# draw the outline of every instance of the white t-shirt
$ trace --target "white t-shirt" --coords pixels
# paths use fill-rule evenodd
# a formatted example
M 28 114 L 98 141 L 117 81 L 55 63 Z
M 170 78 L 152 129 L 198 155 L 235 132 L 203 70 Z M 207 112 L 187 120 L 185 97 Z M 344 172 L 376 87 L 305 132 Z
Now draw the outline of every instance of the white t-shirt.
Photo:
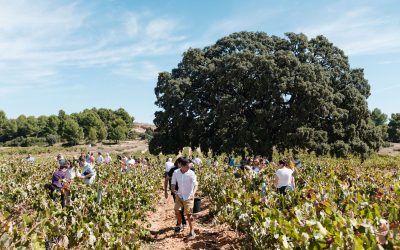
M 293 170 L 292 170 L 288 168 L 284 167 L 282 168 L 281 168 L 276 171 L 276 175 L 278 178 L 278 183 L 277 187 L 279 188 L 285 186 L 291 186 L 291 182 L 292 178 Z
M 32 157 L 28 157 L 27 156 L 26 161 L 30 162 L 34 162 L 35 160 L 35 158 L 31 156 Z
M 197 165 L 201 165 L 202 164 L 202 160 L 200 158 L 196 157 L 193 159 L 193 163 Z
M 105 163 L 108 164 L 112 161 L 112 158 L 110 156 L 106 156 L 105 159 Z
M 69 168 L 66 172 L 65 179 L 68 180 L 73 180 L 76 176 L 76 172 L 74 168 Z
M 169 161 L 167 161 L 165 165 L 165 171 L 167 174 L 170 170 L 170 169 L 174 167 L 174 163 L 173 163 Z
M 93 168 L 92 165 L 87 163 L 84 167 L 82 171 L 82 176 L 85 173 L 92 174 L 90 173 L 94 173 L 94 175 L 89 178 L 85 178 L 83 179 L 86 184 L 92 184 L 94 181 L 96 176 L 96 172 Z
M 131 166 L 135 165 L 135 160 L 133 159 L 129 159 L 131 160 L 127 160 L 126 163 L 127 166 Z
M 103 155 L 102 157 L 101 155 L 97 157 L 96 162 L 98 164 L 104 163 L 103 162 L 104 160 Z
M 261 171 L 259 167 L 258 166 L 254 166 L 253 169 L 253 171 L 257 174 Z
M 180 169 L 176 169 L 173 174 L 171 184 L 177 183 L 178 185 L 178 189 L 177 194 L 181 199 L 185 201 L 186 200 L 191 196 L 195 186 L 197 186 L 197 178 L 194 172 L 195 171 L 189 170 L 183 174 Z

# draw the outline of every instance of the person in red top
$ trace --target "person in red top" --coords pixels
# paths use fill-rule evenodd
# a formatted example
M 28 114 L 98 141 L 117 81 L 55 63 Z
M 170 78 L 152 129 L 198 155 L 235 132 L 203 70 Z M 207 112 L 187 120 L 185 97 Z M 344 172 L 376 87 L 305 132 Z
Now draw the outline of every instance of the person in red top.
M 90 154 L 90 163 L 93 167 L 95 164 L 95 159 L 94 154 L 92 151 Z

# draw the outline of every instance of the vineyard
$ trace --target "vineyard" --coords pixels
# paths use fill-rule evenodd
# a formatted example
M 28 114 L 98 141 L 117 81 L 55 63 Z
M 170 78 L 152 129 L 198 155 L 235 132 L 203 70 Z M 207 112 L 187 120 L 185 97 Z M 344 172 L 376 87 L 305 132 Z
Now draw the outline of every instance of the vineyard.
M 219 222 L 226 222 L 239 231 L 246 235 L 248 244 L 255 249 L 263 249 L 267 246 L 273 249 L 324 249 L 328 248 L 339 249 L 400 249 L 400 233 L 399 229 L 400 211 L 400 158 L 386 157 L 374 157 L 361 164 L 358 159 L 341 160 L 329 158 L 318 158 L 310 156 L 304 156 L 304 167 L 295 170 L 296 190 L 283 197 L 275 192 L 273 185 L 273 180 L 276 169 L 270 166 L 265 169 L 257 176 L 253 176 L 249 173 L 222 168 L 201 173 L 202 190 L 209 196 L 212 204 L 211 209 Z M 267 182 L 267 189 L 264 198 L 261 191 L 262 182 Z
M 72 206 L 61 208 L 60 202 L 54 202 L 48 197 L 48 192 L 44 187 L 51 179 L 51 175 L 57 168 L 55 160 L 49 157 L 32 164 L 21 161 L 21 158 L 11 157 L 3 157 L 0 161 L 0 218 L 1 224 L 0 235 L 0 248 L 19 248 L 38 249 L 46 247 L 51 248 L 95 248 L 99 249 L 108 248 L 139 248 L 140 238 L 146 235 L 146 213 L 152 209 L 155 198 L 155 190 L 160 186 L 161 170 L 157 168 L 138 168 L 126 174 L 121 174 L 118 166 L 114 165 L 97 167 L 97 178 L 95 184 L 89 186 L 78 180 L 71 185 L 72 201 Z M 151 162 L 152 166 L 161 166 L 155 158 Z M 98 198 L 98 192 L 102 193 L 101 202 Z
M 245 238 L 242 244 L 243 248 L 260 249 L 322 249 L 326 248 L 341 249 L 398 249 L 400 245 L 400 157 L 375 156 L 362 163 L 356 158 L 340 159 L 302 155 L 303 166 L 295 170 L 296 189 L 284 196 L 277 193 L 274 188 L 273 181 L 276 167 L 269 165 L 258 174 L 226 166 L 226 156 L 217 157 L 220 163 L 218 167 L 206 165 L 207 159 L 203 159 L 204 165 L 196 170 L 199 182 L 199 194 L 209 201 L 210 214 L 216 223 L 227 224 Z M 53 202 L 48 196 L 48 191 L 43 187 L 50 182 L 51 175 L 57 168 L 54 159 L 48 156 L 40 158 L 34 163 L 25 162 L 20 155 L 3 155 L 0 159 L 0 248 L 55 249 L 67 248 L 78 249 L 137 249 L 146 241 L 149 231 L 148 215 L 156 210 L 162 185 L 163 169 L 166 157 L 146 155 L 150 159 L 148 166 L 140 166 L 125 174 L 121 173 L 118 164 L 96 166 L 98 175 L 94 185 L 89 186 L 78 180 L 71 185 L 72 205 L 62 209 L 60 202 Z M 266 189 L 264 194 L 261 187 L 266 182 Z

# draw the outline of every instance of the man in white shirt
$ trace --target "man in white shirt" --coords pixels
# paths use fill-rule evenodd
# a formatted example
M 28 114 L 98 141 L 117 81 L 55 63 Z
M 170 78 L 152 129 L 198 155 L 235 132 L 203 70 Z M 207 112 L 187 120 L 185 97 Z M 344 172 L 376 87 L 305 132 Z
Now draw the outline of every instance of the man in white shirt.
M 168 159 L 165 165 L 165 176 L 167 175 L 170 170 L 170 169 L 174 167 L 174 163 L 172 162 L 172 158 L 168 158 Z
M 288 189 L 292 189 L 292 191 L 295 187 L 295 183 L 293 175 L 293 170 L 287 167 L 287 163 L 281 160 L 279 163 L 280 168 L 276 171 L 275 181 L 275 185 L 279 193 L 284 194 L 286 194 L 286 190 Z
M 186 158 L 183 158 L 180 162 L 181 168 L 176 170 L 173 174 L 171 184 L 171 188 L 172 192 L 176 194 L 175 207 L 174 207 L 176 218 L 177 216 L 178 225 L 175 231 L 180 233 L 181 229 L 181 224 L 182 218 L 179 209 L 182 207 L 189 223 L 190 230 L 189 239 L 193 239 L 196 235 L 194 231 L 194 222 L 192 216 L 191 216 L 194 203 L 194 196 L 197 190 L 198 185 L 196 176 L 194 172 L 188 168 L 191 162 Z M 180 189 L 176 190 L 176 184 L 177 184 Z
M 81 159 L 81 164 L 83 165 L 82 174 L 78 175 L 86 184 L 93 184 L 94 181 L 96 176 L 96 171 L 95 171 L 90 163 L 87 163 L 85 159 Z

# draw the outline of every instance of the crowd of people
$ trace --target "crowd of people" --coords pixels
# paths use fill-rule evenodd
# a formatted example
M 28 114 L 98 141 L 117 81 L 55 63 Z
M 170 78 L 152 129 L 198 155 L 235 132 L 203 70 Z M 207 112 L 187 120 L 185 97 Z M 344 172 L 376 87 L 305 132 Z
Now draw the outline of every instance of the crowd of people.
M 168 199 L 169 195 L 168 189 L 174 201 L 174 208 L 176 219 L 176 223 L 175 232 L 182 232 L 187 224 L 189 225 L 189 239 L 196 238 L 193 215 L 194 200 L 198 185 L 195 169 L 202 166 L 203 162 L 200 157 L 179 157 L 173 162 L 173 158 L 168 158 L 165 164 L 164 176 L 165 174 L 164 185 L 165 198 Z M 60 197 L 62 206 L 68 206 L 71 202 L 70 186 L 77 177 L 88 185 L 93 184 L 96 178 L 96 166 L 103 164 L 110 164 L 114 161 L 107 152 L 104 157 L 100 151 L 96 156 L 94 152 L 82 153 L 78 158 L 74 157 L 70 160 L 64 158 L 63 154 L 58 154 L 56 158 L 58 169 L 52 176 L 51 184 L 47 186 L 50 193 L 50 197 L 54 200 Z M 272 160 L 262 157 L 242 158 L 240 164 L 236 164 L 235 159 L 232 155 L 225 162 L 228 166 L 234 168 L 236 173 L 240 171 L 251 176 L 256 176 L 269 166 L 277 167 L 275 175 L 274 185 L 278 193 L 284 194 L 295 189 L 294 169 L 301 167 L 302 163 L 299 159 L 289 159 L 281 160 L 277 163 L 272 162 Z M 121 173 L 125 173 L 138 164 L 147 165 L 150 159 L 145 158 L 135 158 L 131 156 L 118 156 L 116 161 L 120 163 L 121 169 Z M 218 159 L 207 159 L 206 164 L 211 167 L 219 167 Z M 36 160 L 30 155 L 25 159 L 29 162 Z M 265 183 L 263 183 L 262 194 L 265 195 Z
M 56 163 L 59 169 L 52 174 L 51 184 L 46 185 L 52 199 L 55 200 L 60 197 L 62 206 L 68 206 L 71 202 L 70 187 L 76 177 L 77 178 L 81 179 L 85 184 L 90 185 L 94 183 L 96 178 L 96 167 L 103 164 L 110 165 L 113 161 L 109 153 L 106 153 L 104 157 L 102 152 L 98 152 L 97 155 L 93 152 L 86 153 L 82 152 L 79 157 L 74 157 L 70 160 L 65 158 L 63 154 L 58 154 L 56 158 Z M 122 173 L 128 172 L 133 167 L 139 164 L 147 165 L 149 159 L 145 158 L 134 158 L 131 156 L 118 156 L 118 163 L 120 163 Z M 24 159 L 29 162 L 34 162 L 35 159 L 29 154 L 28 157 Z
M 273 162 L 271 158 L 268 159 L 265 157 L 243 158 L 241 161 L 239 166 L 235 165 L 234 158 L 229 156 L 228 163 L 229 166 L 236 167 L 241 170 L 249 173 L 253 175 L 258 175 L 262 171 L 268 167 L 266 166 L 271 166 L 277 169 L 275 175 L 274 185 L 277 191 L 281 194 L 286 194 L 287 191 L 293 191 L 295 188 L 294 170 L 302 167 L 302 163 L 300 159 L 294 158 L 288 158 L 281 160 L 277 163 Z
M 172 158 L 169 158 L 165 164 L 165 173 L 164 188 L 165 198 L 169 199 L 168 188 L 169 187 L 174 203 L 174 209 L 177 222 L 176 223 L 175 232 L 182 232 L 188 221 L 190 230 L 189 239 L 196 237 L 194 230 L 194 223 L 192 213 L 194 205 L 194 197 L 198 187 L 197 178 L 195 172 L 195 167 L 201 167 L 202 161 L 198 156 L 191 159 L 184 157 L 178 157 L 174 164 Z M 271 166 L 277 169 L 275 174 L 274 185 L 278 193 L 284 195 L 289 191 L 295 190 L 295 182 L 294 173 L 295 169 L 301 168 L 302 164 L 301 160 L 294 158 L 288 158 L 281 160 L 277 163 L 274 163 L 271 158 L 262 157 L 242 158 L 239 164 L 235 164 L 235 158 L 231 155 L 225 162 L 229 166 L 235 168 L 235 172 L 247 173 L 251 176 L 255 176 L 261 173 L 267 166 Z M 210 159 L 206 160 L 206 165 L 213 167 L 219 167 L 218 159 Z M 262 195 L 265 195 L 265 190 L 266 186 L 263 182 L 262 191 Z

